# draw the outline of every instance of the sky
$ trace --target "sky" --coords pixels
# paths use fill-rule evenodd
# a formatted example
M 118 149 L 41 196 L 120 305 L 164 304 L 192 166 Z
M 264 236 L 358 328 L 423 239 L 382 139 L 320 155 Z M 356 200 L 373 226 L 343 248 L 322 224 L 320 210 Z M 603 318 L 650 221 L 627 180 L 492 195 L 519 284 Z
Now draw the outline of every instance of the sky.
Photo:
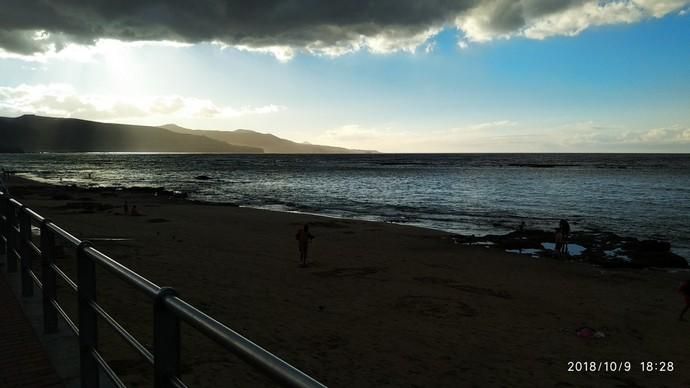
M 149 125 L 177 124 L 192 129 L 232 130 L 242 128 L 266 132 L 295 141 L 394 152 L 690 152 L 690 0 L 427 0 L 332 1 L 298 0 L 203 0 L 188 2 L 170 0 L 81 2 L 72 0 L 4 0 L 0 21 L 0 117 L 30 114 Z

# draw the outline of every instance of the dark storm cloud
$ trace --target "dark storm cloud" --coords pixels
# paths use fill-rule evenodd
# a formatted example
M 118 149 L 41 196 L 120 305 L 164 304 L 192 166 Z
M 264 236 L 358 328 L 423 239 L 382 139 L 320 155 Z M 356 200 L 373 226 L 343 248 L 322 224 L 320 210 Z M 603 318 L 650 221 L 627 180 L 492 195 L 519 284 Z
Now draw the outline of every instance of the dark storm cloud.
M 320 47 L 338 46 L 361 37 L 384 36 L 388 39 L 409 38 L 435 27 L 454 23 L 457 17 L 481 15 L 476 24 L 489 31 L 508 33 L 519 31 L 530 20 L 582 4 L 584 0 L 335 0 L 90 0 L 0 0 L 0 47 L 7 51 L 22 54 L 46 51 L 54 43 L 57 49 L 69 42 L 89 44 L 100 38 L 112 38 L 127 41 L 152 40 L 169 40 L 192 43 L 208 41 L 219 41 L 229 45 L 241 45 L 252 48 L 275 46 L 305 47 L 311 44 Z M 43 30 L 51 35 L 47 40 L 33 40 L 35 32 Z
M 242 44 L 252 46 L 283 45 L 302 46 L 319 40 L 327 45 L 357 35 L 373 35 L 387 29 L 394 29 L 412 34 L 417 33 L 433 25 L 446 22 L 455 15 L 475 5 L 475 0 L 391 0 L 377 1 L 263 0 L 257 1 L 235 0 L 155 0 L 151 1 L 113 0 L 78 1 L 74 0 L 4 0 L 0 17 L 0 45 L 8 51 L 23 53 L 40 51 L 43 45 L 31 40 L 30 31 L 44 30 L 52 34 L 59 33 L 81 43 L 94 41 L 99 38 L 113 38 L 127 41 L 142 40 L 173 40 L 191 43 L 218 40 L 228 44 Z

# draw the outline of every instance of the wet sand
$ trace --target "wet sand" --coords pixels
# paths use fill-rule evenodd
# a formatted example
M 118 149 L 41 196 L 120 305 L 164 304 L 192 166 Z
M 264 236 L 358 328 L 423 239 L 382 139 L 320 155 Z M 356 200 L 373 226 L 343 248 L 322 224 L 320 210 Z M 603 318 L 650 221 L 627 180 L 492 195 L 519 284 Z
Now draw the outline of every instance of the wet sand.
M 675 289 L 689 273 L 644 269 L 605 269 L 579 262 L 532 258 L 491 248 L 457 245 L 450 234 L 412 227 L 196 203 L 144 193 L 119 191 L 99 192 L 58 188 L 14 178 L 11 188 L 17 198 L 82 239 L 92 240 L 97 248 L 161 286 L 174 286 L 184 299 L 331 387 L 425 386 L 530 387 L 690 386 L 689 361 L 690 323 L 676 320 L 684 302 Z M 262 386 L 266 380 L 226 352 L 183 325 L 183 379 L 192 386 Z M 107 274 L 99 271 L 99 302 L 146 343 L 151 343 L 152 306 L 143 296 Z M 101 324 L 102 351 L 128 383 L 146 387 L 153 370 Z M 631 361 L 630 372 L 568 372 L 568 361 Z M 295 232 L 306 221 L 316 237 L 310 249 L 310 265 L 301 269 Z M 674 372 L 642 372 L 640 361 L 673 361 Z M 605 338 L 579 338 L 574 331 L 585 325 L 605 333 Z M 142 216 L 123 216 L 122 203 L 136 204 Z M 69 254 L 59 264 L 72 270 Z M 72 303 L 68 292 L 59 293 L 65 304 Z

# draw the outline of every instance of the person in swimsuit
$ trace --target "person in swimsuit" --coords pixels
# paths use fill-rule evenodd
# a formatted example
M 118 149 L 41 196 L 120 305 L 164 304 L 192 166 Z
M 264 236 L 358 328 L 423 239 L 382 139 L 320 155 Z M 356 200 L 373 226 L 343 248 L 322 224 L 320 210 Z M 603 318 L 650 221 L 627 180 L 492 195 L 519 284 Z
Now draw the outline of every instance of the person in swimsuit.
M 300 258 L 303 267 L 306 266 L 308 248 L 310 241 L 315 237 L 309 232 L 309 228 L 308 224 L 305 224 L 302 229 L 299 230 L 296 235 L 296 239 L 298 240 L 298 245 L 300 254 Z
M 680 321 L 684 320 L 683 316 L 690 307 L 690 280 L 687 280 L 683 282 L 678 290 L 684 297 L 685 302 L 685 306 L 684 308 L 681 312 L 679 318 Z

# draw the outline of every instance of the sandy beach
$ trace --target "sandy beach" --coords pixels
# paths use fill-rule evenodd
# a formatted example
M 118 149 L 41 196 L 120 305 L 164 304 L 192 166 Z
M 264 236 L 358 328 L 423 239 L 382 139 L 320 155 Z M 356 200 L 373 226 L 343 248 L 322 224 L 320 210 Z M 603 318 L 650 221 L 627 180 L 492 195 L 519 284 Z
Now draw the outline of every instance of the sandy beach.
M 689 273 L 683 270 L 607 269 L 575 261 L 536 259 L 491 248 L 457 245 L 451 234 L 412 227 L 198 203 L 146 193 L 113 190 L 100 192 L 50 186 L 13 177 L 9 188 L 18 199 L 82 239 L 91 240 L 97 248 L 161 286 L 174 286 L 183 298 L 325 384 L 334 387 L 673 387 L 690 386 L 689 323 L 677 321 L 684 302 L 676 290 Z M 256 386 L 270 383 L 222 349 L 183 326 L 183 380 L 191 386 Z M 146 343 L 151 343 L 152 307 L 146 299 L 106 273 L 99 272 L 99 302 Z M 102 324 L 101 348 L 118 372 L 133 386 L 147 386 L 153 370 Z M 569 372 L 569 361 L 631 362 L 630 372 Z M 309 223 L 314 239 L 307 268 L 300 268 L 295 233 L 302 224 Z M 643 371 L 640 362 L 673 362 L 674 371 Z M 574 332 L 585 325 L 603 333 L 605 338 L 580 338 Z M 123 215 L 124 200 L 138 209 L 142 216 Z M 62 263 L 69 271 L 74 262 L 67 256 Z M 71 294 L 60 294 L 67 305 Z

